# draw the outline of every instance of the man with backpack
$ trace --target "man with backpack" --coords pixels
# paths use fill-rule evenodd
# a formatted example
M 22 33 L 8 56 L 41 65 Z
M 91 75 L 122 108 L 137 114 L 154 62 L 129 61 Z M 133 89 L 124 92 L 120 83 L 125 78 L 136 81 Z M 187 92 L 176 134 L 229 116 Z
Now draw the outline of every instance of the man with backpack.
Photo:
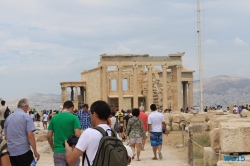
M 9 109 L 5 104 L 6 103 L 3 99 L 1 102 L 2 107 L 1 105 L 0 107 L 0 111 L 1 125 L 3 131 L 4 129 L 4 124 L 5 120 L 8 116 L 10 114 L 10 110 Z
M 107 123 L 111 112 L 109 105 L 104 101 L 95 101 L 91 106 L 90 110 L 91 120 L 91 126 L 95 128 L 89 128 L 84 131 L 79 138 L 78 142 L 73 150 L 68 144 L 65 140 L 66 157 L 68 164 L 71 165 L 81 156 L 83 155 L 83 165 L 86 166 L 108 166 L 106 165 L 113 166 L 127 166 L 128 158 L 127 151 L 121 140 L 118 139 L 115 131 L 110 128 Z

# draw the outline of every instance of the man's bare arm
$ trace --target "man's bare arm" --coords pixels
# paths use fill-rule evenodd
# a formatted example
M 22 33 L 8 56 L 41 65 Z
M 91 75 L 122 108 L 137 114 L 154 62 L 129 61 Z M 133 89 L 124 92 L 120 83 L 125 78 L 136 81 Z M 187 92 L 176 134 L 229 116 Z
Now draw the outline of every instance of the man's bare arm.
M 27 133 L 29 142 L 33 150 L 34 154 L 37 159 L 37 162 L 39 160 L 40 156 L 40 154 L 38 154 L 36 147 L 35 137 L 34 136 L 33 131 L 28 131 Z
M 67 162 L 69 165 L 73 165 L 78 159 L 79 157 L 83 155 L 83 152 L 80 150 L 76 148 L 75 147 L 72 152 L 72 149 L 68 144 L 66 140 L 65 142 L 66 158 Z
M 54 147 L 53 140 L 52 136 L 53 138 L 53 131 L 52 130 L 48 130 L 47 136 L 48 142 L 53 152 L 54 152 Z
M 80 129 L 76 129 L 74 130 L 75 134 L 76 137 L 80 137 L 81 133 Z

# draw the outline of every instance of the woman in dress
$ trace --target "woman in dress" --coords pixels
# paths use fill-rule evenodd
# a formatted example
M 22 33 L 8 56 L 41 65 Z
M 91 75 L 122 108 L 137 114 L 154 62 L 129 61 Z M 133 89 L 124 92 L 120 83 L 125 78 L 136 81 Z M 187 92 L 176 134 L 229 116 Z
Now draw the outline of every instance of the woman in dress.
M 135 147 L 136 149 L 137 160 L 140 161 L 140 146 L 142 142 L 143 131 L 143 127 L 141 119 L 138 118 L 140 112 L 138 108 L 134 108 L 132 112 L 133 117 L 129 119 L 127 127 L 126 134 L 128 137 L 130 145 L 131 143 L 132 152 L 133 150 L 133 155 L 132 159 L 134 159 L 135 155 Z

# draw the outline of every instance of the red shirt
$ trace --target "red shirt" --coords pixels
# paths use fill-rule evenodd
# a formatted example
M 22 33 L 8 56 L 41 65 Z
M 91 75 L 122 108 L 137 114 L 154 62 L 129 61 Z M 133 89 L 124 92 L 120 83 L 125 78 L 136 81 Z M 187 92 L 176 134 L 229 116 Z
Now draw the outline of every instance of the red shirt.
M 142 111 L 140 111 L 139 117 L 142 121 L 143 123 L 143 127 L 145 131 L 147 131 L 147 127 L 148 115 Z

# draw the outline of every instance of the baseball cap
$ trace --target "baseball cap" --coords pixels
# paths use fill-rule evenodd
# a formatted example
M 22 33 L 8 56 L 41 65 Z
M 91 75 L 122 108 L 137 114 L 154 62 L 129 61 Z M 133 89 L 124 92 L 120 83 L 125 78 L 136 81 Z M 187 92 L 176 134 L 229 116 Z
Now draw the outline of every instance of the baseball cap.
M 125 146 L 125 147 L 127 151 L 128 156 L 131 158 L 133 157 L 133 153 L 131 147 L 130 147 L 126 145 Z

